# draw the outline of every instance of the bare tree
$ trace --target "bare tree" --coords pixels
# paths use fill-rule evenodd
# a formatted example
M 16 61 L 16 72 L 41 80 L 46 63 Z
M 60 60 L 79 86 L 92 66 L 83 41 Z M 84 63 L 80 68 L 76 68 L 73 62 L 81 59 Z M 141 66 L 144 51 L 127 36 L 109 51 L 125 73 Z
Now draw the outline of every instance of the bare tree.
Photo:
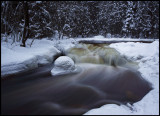
M 24 47 L 26 46 L 25 43 L 28 38 L 29 32 L 29 21 L 28 8 L 28 2 L 27 1 L 23 1 L 23 6 L 24 10 L 23 8 L 24 16 L 24 29 L 23 33 L 22 42 L 21 46 Z

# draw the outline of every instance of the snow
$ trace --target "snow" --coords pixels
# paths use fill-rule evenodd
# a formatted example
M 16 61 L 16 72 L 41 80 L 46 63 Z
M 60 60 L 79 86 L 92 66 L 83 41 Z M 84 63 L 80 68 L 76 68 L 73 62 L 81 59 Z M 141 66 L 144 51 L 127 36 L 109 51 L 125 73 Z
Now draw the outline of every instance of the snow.
M 53 76 L 67 74 L 74 73 L 78 71 L 77 65 L 76 67 L 74 63 L 74 62 L 70 57 L 66 56 L 61 56 L 57 58 L 54 63 L 54 67 L 51 71 L 51 73 Z
M 96 36 L 88 38 L 78 38 L 75 40 L 80 41 L 84 40 L 87 41 L 127 41 L 125 42 L 132 41 L 130 42 L 139 41 L 148 41 L 146 42 L 150 41 L 151 41 L 151 42 L 155 40 L 153 39 L 144 39 L 140 38 L 142 39 L 132 38 L 112 38 L 114 37 L 110 38 L 111 37 L 107 38 L 103 37 L 105 36 L 99 35 L 97 36 Z M 157 39 L 156 38 L 156 40 L 157 40 Z
M 26 47 L 20 47 L 20 42 L 15 42 L 15 43 L 11 45 L 13 39 L 10 35 L 7 42 L 3 41 L 6 39 L 2 37 L 1 40 L 1 76 L 2 78 L 8 75 L 13 74 L 20 72 L 25 71 L 36 68 L 39 66 L 42 66 L 51 63 L 55 60 L 55 58 L 61 54 L 61 52 L 65 51 L 71 47 L 75 46 L 75 43 L 78 43 L 72 38 L 66 39 L 65 35 L 63 40 L 54 40 L 55 38 L 54 39 L 53 37 L 53 41 L 47 39 L 49 38 L 44 38 L 40 40 L 35 39 L 31 47 L 30 46 L 32 39 L 28 39 L 26 42 Z
M 42 3 L 42 1 L 36 1 L 37 5 L 38 4 Z
M 99 108 L 90 110 L 91 111 L 89 111 L 84 115 L 114 115 L 112 114 L 117 115 L 123 115 L 121 114 L 126 115 L 124 114 L 128 115 L 132 113 L 131 112 L 129 108 L 124 105 L 119 106 L 114 104 L 107 104 L 109 105 L 105 105 Z
M 65 39 L 64 37 L 64 39 L 59 41 L 59 46 L 64 48 L 65 51 L 70 48 L 73 47 L 77 44 L 78 44 L 78 43 L 77 39 L 72 39 L 74 38 Z
M 33 43 L 32 47 L 29 47 L 29 43 L 31 43 L 31 40 L 27 40 L 27 47 L 20 47 L 20 46 L 15 44 L 11 45 L 10 42 L 2 42 L 1 47 L 1 75 L 2 77 L 19 72 L 28 70 L 33 69 L 39 66 L 47 64 L 52 63 L 56 56 L 60 54 L 60 51 L 54 47 L 54 42 L 45 39 L 43 40 L 35 40 Z
M 158 115 L 159 113 L 159 41 L 155 41 L 152 43 L 137 43 L 131 42 L 123 43 L 125 42 L 119 43 L 115 43 L 110 45 L 110 47 L 112 47 L 118 50 L 121 54 L 121 55 L 125 55 L 128 58 L 139 62 L 139 71 L 144 78 L 153 84 L 153 88 L 155 88 L 149 92 L 141 101 L 137 102 L 132 105 L 128 104 L 129 105 L 120 105 L 120 106 L 113 104 L 108 104 L 101 106 L 103 107 L 93 109 L 85 113 L 84 115 Z
M 151 57 L 155 55 L 157 56 L 160 53 L 156 51 L 159 49 L 159 41 L 156 41 L 152 43 L 144 43 L 136 42 L 138 43 L 131 42 L 123 43 L 125 42 L 112 44 L 109 46 L 115 48 L 122 54 L 120 55 L 124 55 L 126 56 L 130 59 L 134 60 L 138 60 L 138 61 L 143 58 L 146 57 Z M 156 56 L 155 58 L 157 58 Z

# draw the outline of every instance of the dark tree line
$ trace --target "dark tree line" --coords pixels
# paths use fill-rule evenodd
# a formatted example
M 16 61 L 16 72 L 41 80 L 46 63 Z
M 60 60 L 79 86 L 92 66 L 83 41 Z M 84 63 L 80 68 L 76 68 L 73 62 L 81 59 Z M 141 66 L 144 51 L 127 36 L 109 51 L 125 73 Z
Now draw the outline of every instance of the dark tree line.
M 1 34 L 7 35 L 8 34 L 13 34 L 15 41 L 22 40 L 22 46 L 25 46 L 25 41 L 29 38 L 36 38 L 51 37 L 57 33 L 58 33 L 60 40 L 65 35 L 69 37 L 77 37 L 79 36 L 84 37 L 88 37 L 96 35 L 101 35 L 106 36 L 109 34 L 115 37 L 122 37 L 145 38 L 159 38 L 159 1 L 1 1 Z

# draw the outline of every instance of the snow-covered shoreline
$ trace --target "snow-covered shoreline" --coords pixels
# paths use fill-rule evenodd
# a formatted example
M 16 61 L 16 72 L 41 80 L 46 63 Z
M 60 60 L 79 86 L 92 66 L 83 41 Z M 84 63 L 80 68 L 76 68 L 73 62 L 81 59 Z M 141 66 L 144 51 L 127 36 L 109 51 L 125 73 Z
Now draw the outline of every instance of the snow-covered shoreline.
M 40 66 L 52 63 L 55 58 L 60 55 L 61 52 L 57 49 L 54 46 L 54 42 L 53 42 L 49 40 L 43 39 L 45 40 L 35 40 L 32 46 L 32 47 L 27 46 L 26 48 L 14 45 L 10 45 L 10 43 L 2 42 L 1 51 L 1 78 L 2 78 L 6 76 L 11 74 L 15 74 L 21 72 L 33 69 L 38 67 L 39 66 Z M 30 41 L 29 39 L 28 44 Z
M 142 100 L 138 102 L 133 104 L 132 106 L 128 104 L 130 106 L 128 107 L 124 105 L 119 106 L 114 104 L 109 104 L 102 106 L 103 107 L 93 109 L 84 114 L 85 115 L 158 115 L 159 113 L 159 40 L 152 43 L 136 43 L 132 42 L 122 43 L 115 43 L 110 45 L 110 47 L 112 47 L 119 51 L 122 54 L 120 55 L 124 55 L 128 58 L 139 62 L 139 66 L 140 68 L 138 69 L 142 76 L 150 82 L 152 83 L 154 89 L 149 92 Z
M 94 42 L 98 41 L 97 42 L 103 41 L 101 42 L 110 42 L 108 41 L 116 42 L 120 41 L 129 42 L 127 41 L 133 42 L 137 42 L 141 41 L 148 42 L 153 42 L 155 40 L 159 40 L 157 39 L 145 39 L 131 38 L 106 38 L 100 35 L 97 36 L 96 36 L 89 38 L 79 38 L 75 39 L 79 42 L 82 41 L 90 42 L 90 41 Z

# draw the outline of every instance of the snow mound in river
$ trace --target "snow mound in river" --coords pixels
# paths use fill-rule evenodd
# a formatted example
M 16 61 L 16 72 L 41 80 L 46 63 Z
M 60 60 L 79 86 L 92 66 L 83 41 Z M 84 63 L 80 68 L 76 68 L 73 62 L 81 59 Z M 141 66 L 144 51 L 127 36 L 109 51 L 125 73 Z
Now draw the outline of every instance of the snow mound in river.
M 75 66 L 74 62 L 70 57 L 66 56 L 62 56 L 58 58 L 57 58 L 54 63 L 54 67 L 51 71 L 51 73 L 53 76 L 66 74 L 75 73 L 78 71 L 78 67 L 76 66 Z

